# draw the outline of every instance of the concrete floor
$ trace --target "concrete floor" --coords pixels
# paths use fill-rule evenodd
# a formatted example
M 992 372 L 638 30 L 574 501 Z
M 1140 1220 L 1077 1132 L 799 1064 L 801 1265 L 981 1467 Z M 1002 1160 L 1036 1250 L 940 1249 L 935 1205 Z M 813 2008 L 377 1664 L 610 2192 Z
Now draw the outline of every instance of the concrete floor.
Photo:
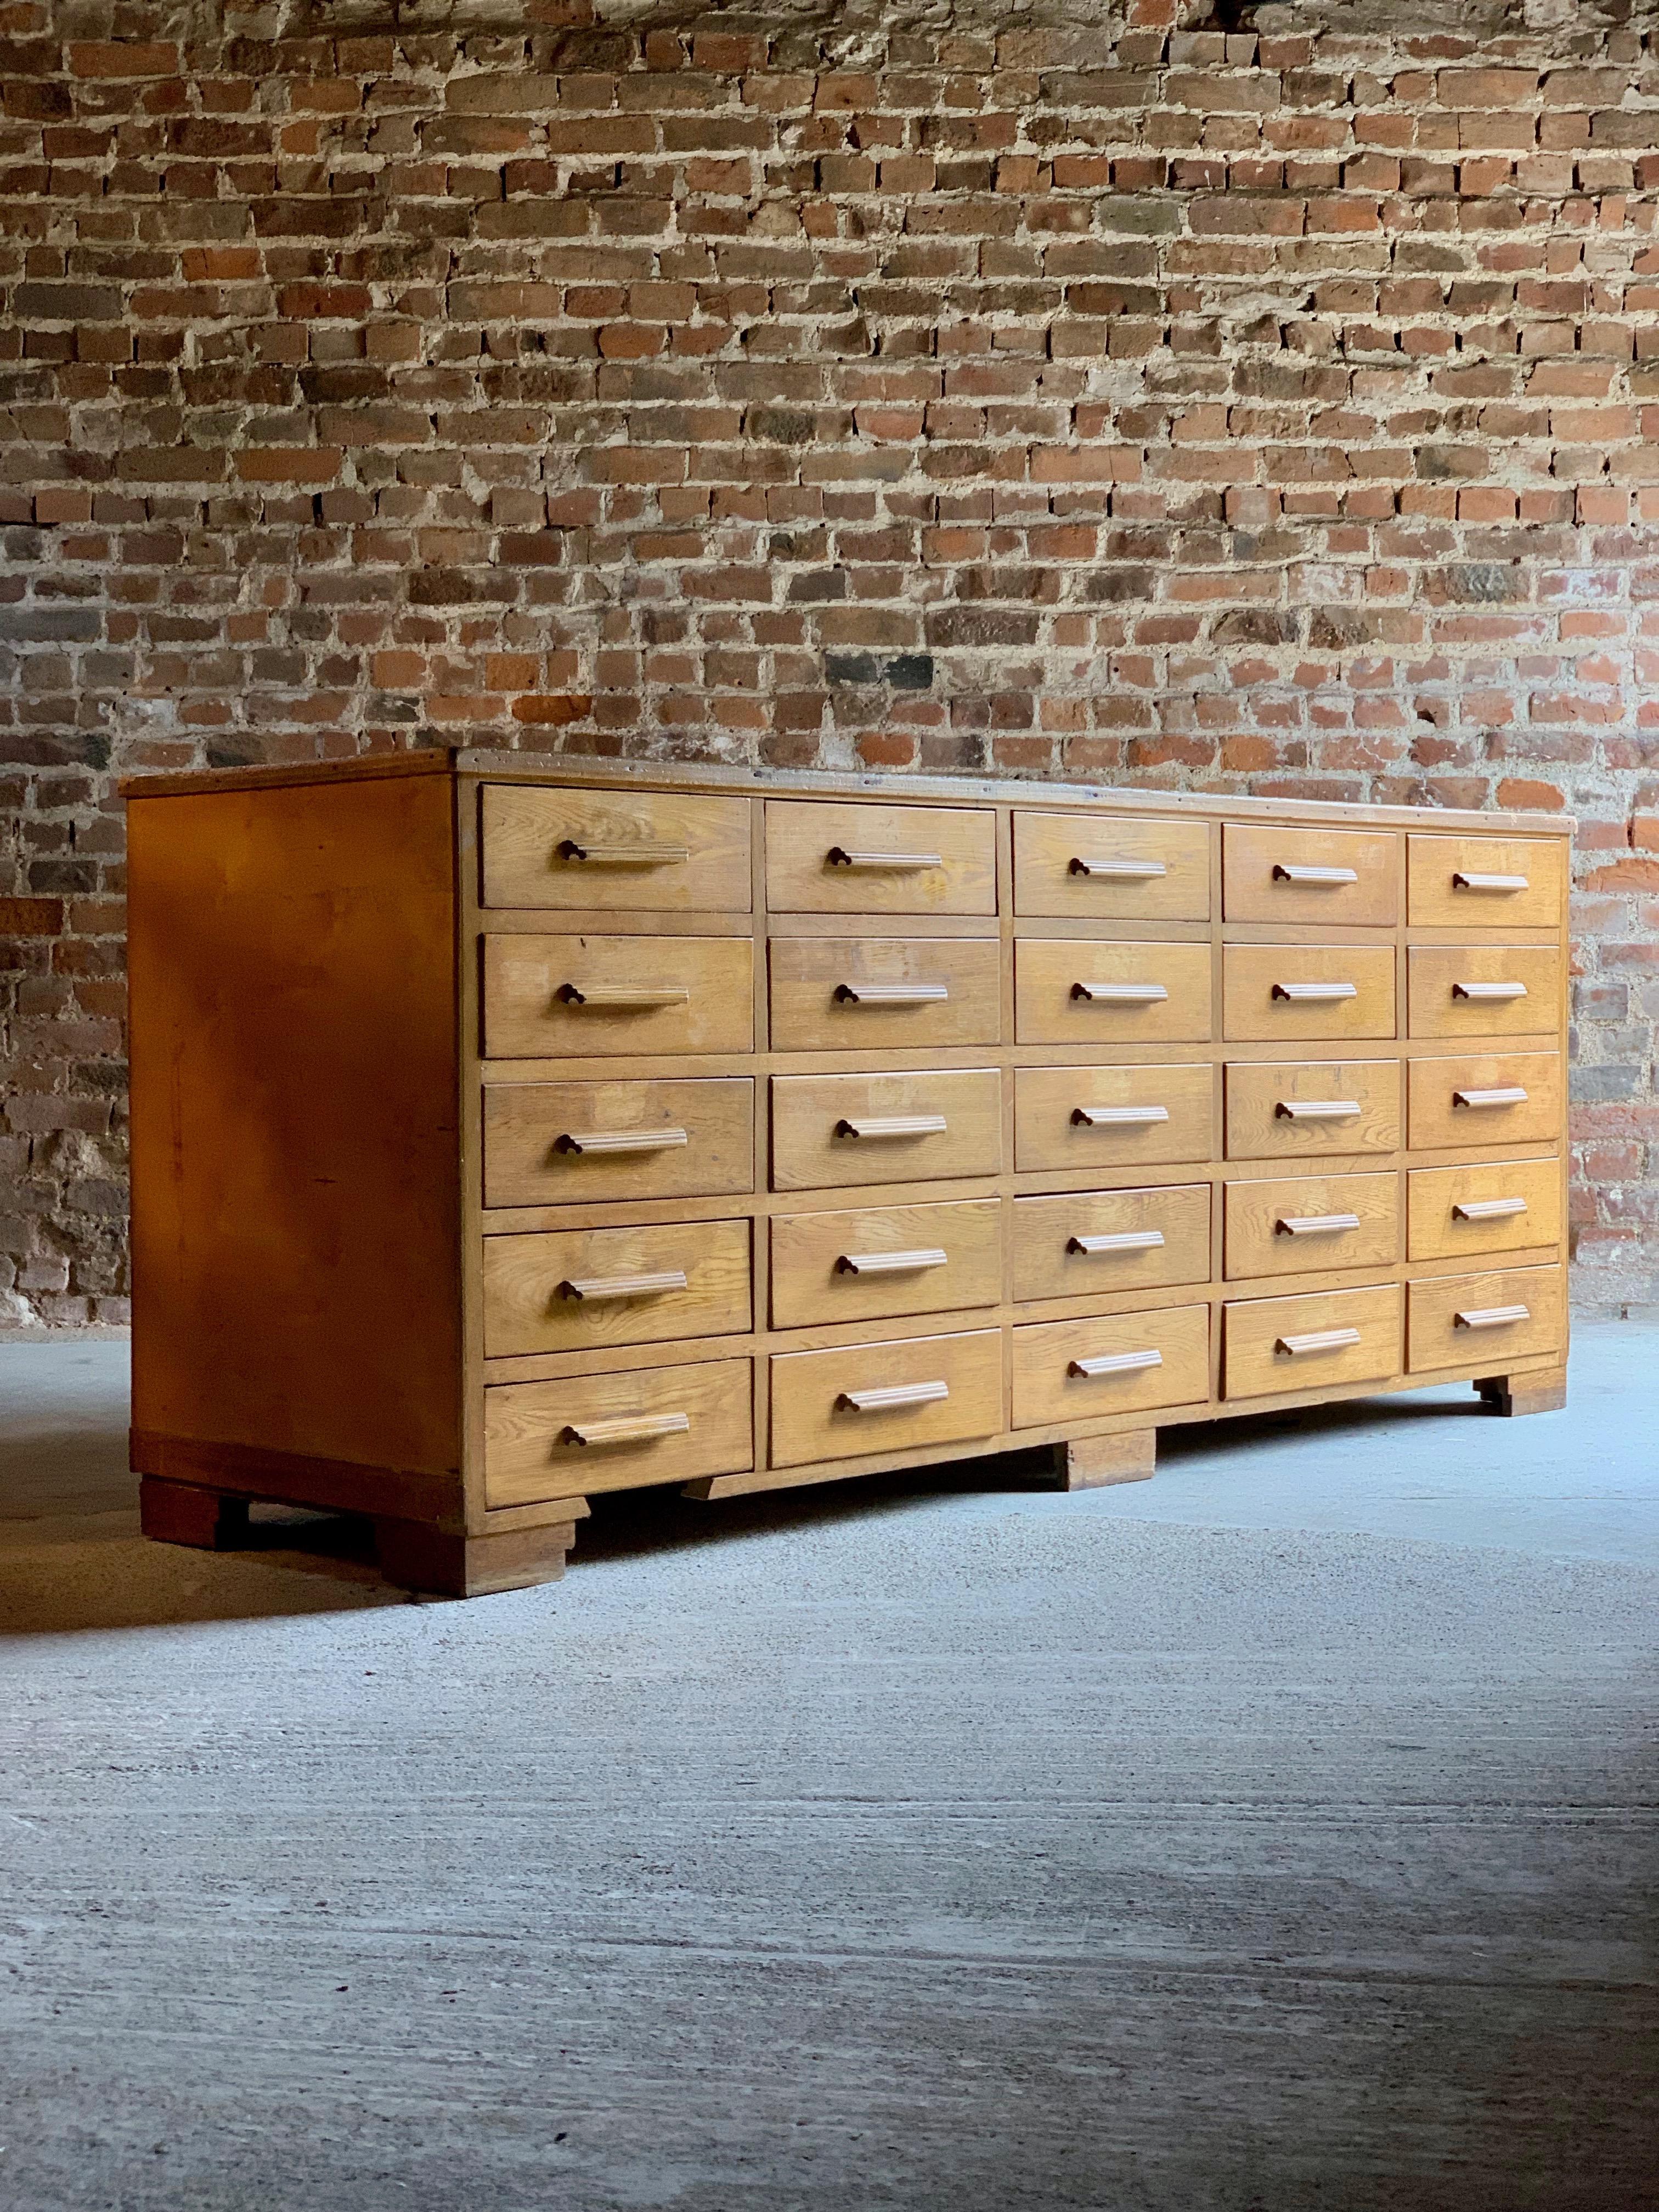
M 1580 1328 L 1568 1413 L 1504 1423 L 1461 1390 L 1170 1433 L 1155 1482 L 1079 1497 L 988 1491 L 991 1468 L 711 1506 L 621 1500 L 595 1513 L 562 1585 L 464 1606 L 413 1602 L 383 1589 L 337 1523 L 270 1529 L 261 1552 L 217 1558 L 140 1544 L 124 1468 L 124 1346 L 0 1345 L 0 2207 L 144 2211 L 864 2212 L 864 2208 L 1089 2208 L 1089 2212 L 1620 2212 L 1659 2205 L 1654 1695 L 1659 1622 L 1659 1329 L 1609 1322 Z

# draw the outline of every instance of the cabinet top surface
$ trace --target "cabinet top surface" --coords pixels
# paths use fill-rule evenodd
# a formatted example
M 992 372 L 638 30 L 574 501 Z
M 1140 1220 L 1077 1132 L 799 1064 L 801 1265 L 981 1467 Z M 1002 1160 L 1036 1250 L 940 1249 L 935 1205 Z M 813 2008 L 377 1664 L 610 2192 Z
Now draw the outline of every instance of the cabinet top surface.
M 1214 818 L 1327 820 L 1388 826 L 1571 836 L 1577 819 L 1565 813 L 1455 810 L 1425 805 L 1401 805 L 1029 780 L 823 770 L 768 770 L 639 759 L 601 762 L 471 749 L 369 755 L 345 761 L 134 776 L 121 781 L 120 793 L 127 799 L 176 797 L 428 775 L 520 786 L 631 787 L 742 795 L 880 800 L 966 805 L 1005 804 L 1047 810 L 1087 808 Z

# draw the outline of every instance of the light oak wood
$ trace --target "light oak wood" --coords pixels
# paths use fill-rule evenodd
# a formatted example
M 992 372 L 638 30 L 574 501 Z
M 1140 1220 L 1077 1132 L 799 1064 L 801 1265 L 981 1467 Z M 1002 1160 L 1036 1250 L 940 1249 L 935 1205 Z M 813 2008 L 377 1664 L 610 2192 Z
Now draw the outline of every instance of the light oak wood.
M 514 784 L 487 784 L 480 793 L 483 904 L 489 907 L 579 909 L 605 912 L 701 910 L 747 912 L 750 909 L 750 802 L 747 797 L 697 796 L 629 786 L 562 789 Z
M 1408 1131 L 1413 1151 L 1463 1147 L 1488 1150 L 1551 1141 L 1562 1131 L 1565 1110 L 1564 1063 L 1559 1052 L 1514 1052 L 1444 1057 L 1414 1057 L 1408 1064 Z
M 1414 1279 L 1408 1285 L 1407 1371 L 1412 1373 L 1492 1366 L 1563 1350 L 1566 1340 L 1566 1277 L 1564 1267 L 1551 1266 Z
M 1393 1154 L 1401 1143 L 1401 1062 L 1390 1060 L 1228 1063 L 1225 1072 L 1225 1146 L 1228 1160 L 1313 1160 L 1322 1155 Z
M 1224 1395 L 1233 1401 L 1305 1388 L 1322 1390 L 1389 1377 L 1401 1370 L 1403 1297 L 1398 1282 L 1347 1291 L 1228 1303 L 1224 1308 Z
M 1393 927 L 1398 918 L 1400 839 L 1389 831 L 1350 831 L 1229 823 L 1224 829 L 1224 910 L 1225 921 L 1307 925 L 1316 927 Z
M 750 938 L 490 934 L 483 939 L 484 1051 L 492 1057 L 575 1059 L 617 1055 L 746 1054 L 753 1048 L 753 943 Z
M 235 1493 L 142 1475 L 139 1486 L 140 1530 L 147 1539 L 216 1552 L 246 1546 L 250 1536 L 250 1500 Z
M 1567 1401 L 1567 1375 L 1565 1364 L 1550 1370 L 1477 1379 L 1476 1388 L 1491 1411 L 1506 1418 L 1564 1410 Z
M 575 1536 L 574 1519 L 472 1536 L 435 1529 L 423 1524 L 383 1516 L 375 1522 L 377 1559 L 386 1581 L 412 1590 L 459 1598 L 493 1595 L 559 1580 Z M 566 1501 L 586 1514 L 584 1500 Z
M 1021 938 L 1015 943 L 1015 1032 L 1018 1042 L 1092 1048 L 1208 1041 L 1213 1034 L 1211 953 L 1206 945 Z
M 1211 1262 L 1211 1185 L 1206 1182 L 1014 1200 L 1012 1212 L 1014 1297 L 1019 1301 L 1150 1291 L 1176 1285 L 1207 1283 Z
M 1345 944 L 1339 945 L 1229 944 L 1224 950 L 1224 1035 L 1227 1040 L 1292 1043 L 1392 1039 L 1396 1034 L 1395 949 L 1391 945 Z
M 1467 1256 L 1473 1261 L 1491 1254 L 1559 1246 L 1562 1239 L 1562 1163 L 1554 1158 L 1412 1170 L 1407 1176 L 1408 1258 L 1414 1261 Z
M 1413 926 L 1462 930 L 1558 929 L 1564 894 L 1566 844 L 1559 840 L 1413 835 L 1408 837 L 1408 920 Z
M 749 1362 L 738 1359 L 681 1366 L 659 1365 L 546 1382 L 490 1388 L 485 1393 L 485 1482 L 489 1504 L 500 1507 L 739 1471 L 753 1465 Z M 672 1422 L 678 1416 L 685 1425 L 631 1439 L 625 1432 L 629 1427 Z
M 992 1306 L 1000 1304 L 1002 1285 L 1001 1201 L 994 1199 L 775 1215 L 770 1222 L 773 1326 L 779 1328 Z
M 501 1084 L 486 1086 L 483 1101 L 484 1195 L 487 1205 L 585 1204 L 603 1200 L 748 1193 L 754 1187 L 754 1082 L 747 1077 L 683 1080 L 667 1079 L 583 1083 Z M 622 1137 L 647 1148 L 625 1151 L 593 1146 L 589 1139 Z
M 979 1331 L 777 1356 L 773 1358 L 771 1464 L 781 1467 L 992 1435 L 1002 1430 L 1001 1346 L 997 1331 Z
M 1209 1394 L 1209 1306 L 1200 1304 L 1042 1326 L 1017 1327 L 1012 1333 L 1012 1425 L 1015 1430 L 1206 1401 Z
M 1392 1268 L 1401 1259 L 1400 1178 L 1396 1173 L 1384 1172 L 1229 1182 L 1225 1187 L 1225 1274 L 1230 1279 L 1287 1275 L 1349 1267 Z
M 1069 1492 L 1151 1480 L 1156 1471 L 1157 1429 L 1146 1428 L 1070 1439 L 1054 1447 L 1056 1486 Z
M 1077 1065 L 1018 1069 L 1014 1074 L 1015 1162 L 1019 1171 L 1063 1171 L 1084 1181 L 1167 1163 L 1206 1161 L 1214 1156 L 1214 1077 L 1209 1064 L 1158 1065 L 1150 1066 Z
M 1211 830 L 1202 823 L 1014 810 L 1012 820 L 1016 913 L 1021 916 L 1137 921 L 1208 921 L 1211 910 Z
M 850 804 L 770 800 L 766 804 L 767 896 L 771 911 L 852 915 L 933 914 L 990 916 L 998 911 L 994 814 L 988 810 L 924 808 L 866 801 Z
M 483 1243 L 484 1346 L 491 1358 L 539 1352 L 562 1352 L 748 1332 L 750 1328 L 750 1226 L 745 1219 L 487 1237 Z
M 876 1054 L 943 1047 L 994 1045 L 1000 1040 L 1000 950 L 996 939 L 887 938 L 842 936 L 773 938 L 769 949 L 771 1038 L 775 1050 L 853 1051 Z
M 1562 1013 L 1562 960 L 1558 948 L 1483 944 L 1463 945 L 1413 945 L 1408 952 L 1409 1032 L 1413 1038 L 1464 1039 L 1549 1035 L 1559 1030 Z M 1515 992 L 1518 986 L 1524 996 L 1494 995 Z
M 772 1188 L 784 1191 L 995 1175 L 1001 1166 L 1000 1079 L 995 1068 L 890 1074 L 775 1077 L 772 1080 Z

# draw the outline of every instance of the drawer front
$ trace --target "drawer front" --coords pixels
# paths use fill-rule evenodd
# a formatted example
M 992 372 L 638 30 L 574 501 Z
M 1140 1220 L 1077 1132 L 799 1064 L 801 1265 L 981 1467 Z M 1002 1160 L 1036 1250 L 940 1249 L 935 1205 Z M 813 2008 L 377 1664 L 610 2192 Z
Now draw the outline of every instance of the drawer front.
M 1562 1167 L 1559 1158 L 1412 1170 L 1407 1177 L 1408 1256 L 1414 1261 L 1468 1256 L 1473 1260 L 1492 1254 L 1559 1245 L 1562 1235 Z
M 996 1305 L 1001 1297 L 1002 1261 L 1000 1201 L 988 1200 L 775 1216 L 771 1221 L 772 1325 L 785 1328 Z
M 483 939 L 484 1048 L 487 1056 L 574 1059 L 625 1054 L 747 1053 L 753 1049 L 753 942 L 749 939 L 704 937 L 490 935 Z
M 883 804 L 774 800 L 766 805 L 768 905 L 777 912 L 994 915 L 996 911 L 994 815 L 988 810 L 927 808 Z
M 781 1077 L 772 1079 L 772 1177 L 775 1190 L 806 1189 L 997 1174 L 1001 1165 L 1000 1077 L 996 1069 L 885 1074 Z
M 992 1330 L 774 1356 L 771 1371 L 771 1465 L 780 1467 L 911 1449 L 998 1434 L 1002 1429 L 1002 1364 L 1000 1333 Z
M 1408 952 L 1410 1035 L 1415 1038 L 1483 1038 L 1490 1036 L 1553 1035 L 1559 1030 L 1562 1011 L 1560 952 L 1558 948 L 1480 945 L 1450 946 L 1412 945 Z
M 1403 1296 L 1398 1284 L 1356 1290 L 1229 1303 L 1224 1309 L 1224 1397 L 1231 1401 L 1390 1378 L 1401 1371 Z
M 1207 1281 L 1210 1275 L 1211 1190 L 1208 1182 L 1016 1200 L 1012 1208 L 1014 1297 L 1019 1301 L 1106 1295 Z
M 1075 1423 L 1149 1409 L 1204 1402 L 1209 1396 L 1209 1307 L 1199 1304 L 1089 1320 L 1017 1328 L 1013 1332 L 1012 1425 L 1017 1429 Z
M 1156 1167 L 1175 1160 L 1210 1160 L 1215 1154 L 1215 1078 L 1207 1062 L 1181 1067 L 1021 1067 L 1014 1073 L 1014 1165 L 1024 1173 L 1116 1175 L 1127 1168 Z
M 1225 1150 L 1229 1159 L 1313 1159 L 1323 1155 L 1391 1153 L 1401 1150 L 1400 1066 L 1395 1059 L 1340 1062 L 1229 1062 L 1225 1071 Z
M 1206 823 L 1017 811 L 1012 815 L 1016 913 L 1031 916 L 1153 921 L 1206 921 L 1211 914 L 1210 829 Z
M 1401 839 L 1396 833 L 1228 823 L 1224 830 L 1224 915 L 1228 921 L 1338 925 L 1345 927 L 1393 927 L 1398 919 Z
M 754 1086 L 751 1078 L 486 1085 L 483 1098 L 484 1204 L 497 1206 L 735 1194 L 754 1188 Z
M 831 938 L 773 938 L 769 952 L 771 1042 L 776 1050 L 902 1051 L 939 1046 L 989 1046 L 1000 1042 L 1000 946 L 995 940 Z
M 1408 1122 L 1411 1149 L 1491 1148 L 1554 1141 L 1562 1133 L 1565 1102 L 1562 1059 L 1557 1053 L 1514 1053 L 1413 1059 L 1408 1064 Z
M 1208 945 L 1024 939 L 1015 945 L 1015 1032 L 1018 1042 L 1109 1046 L 1208 1041 L 1212 1035 L 1211 952 Z
M 1393 1172 L 1236 1182 L 1226 1185 L 1224 1201 L 1225 1274 L 1229 1279 L 1261 1278 L 1359 1267 L 1386 1267 L 1398 1262 L 1401 1247 L 1399 1176 Z
M 1408 836 L 1408 921 L 1413 926 L 1462 929 L 1560 928 L 1567 841 L 1445 836 L 1413 834 Z
M 553 1382 L 491 1387 L 485 1390 L 485 1495 L 488 1506 L 497 1508 L 749 1470 L 753 1466 L 751 1362 L 743 1359 L 636 1370 Z
M 746 1332 L 751 1325 L 750 1228 L 740 1220 L 493 1237 L 483 1239 L 483 1289 L 485 1352 L 489 1357 L 573 1351 Z
M 1412 1374 L 1452 1367 L 1502 1375 L 1511 1360 L 1565 1352 L 1567 1340 L 1566 1273 L 1559 1266 L 1493 1272 L 1413 1281 L 1409 1286 L 1408 1364 Z
M 485 906 L 619 911 L 706 911 L 748 913 L 752 906 L 751 811 L 749 799 L 612 789 L 587 791 L 488 784 L 480 793 L 483 896 Z
M 1358 1039 L 1392 1039 L 1396 1034 L 1395 951 L 1392 945 L 1351 945 L 1328 948 L 1293 945 L 1230 945 L 1224 949 L 1224 1035 L 1230 1041 L 1291 1042 Z

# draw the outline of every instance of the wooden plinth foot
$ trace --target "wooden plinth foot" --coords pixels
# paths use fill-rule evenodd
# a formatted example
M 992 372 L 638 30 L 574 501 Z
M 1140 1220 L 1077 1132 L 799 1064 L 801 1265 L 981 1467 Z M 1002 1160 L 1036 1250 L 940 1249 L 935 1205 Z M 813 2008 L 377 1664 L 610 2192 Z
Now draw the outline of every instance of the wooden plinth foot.
M 145 1475 L 140 1481 L 141 1531 L 145 1537 L 156 1540 L 212 1550 L 228 1550 L 247 1543 L 250 1503 L 245 1497 Z
M 375 1526 L 379 1565 L 386 1580 L 414 1591 L 458 1597 L 494 1594 L 555 1581 L 563 1575 L 567 1554 L 574 1543 L 575 1522 L 562 1522 L 491 1535 L 468 1537 L 441 1531 L 417 1523 L 377 1517 Z
M 1054 1447 L 1054 1466 L 1060 1488 L 1079 1490 L 1151 1479 L 1155 1470 L 1157 1431 L 1151 1428 L 1061 1443 Z
M 1501 1376 L 1478 1379 L 1474 1387 L 1484 1402 L 1498 1415 L 1511 1417 L 1558 1411 L 1565 1407 L 1567 1381 L 1565 1367 L 1513 1376 Z

